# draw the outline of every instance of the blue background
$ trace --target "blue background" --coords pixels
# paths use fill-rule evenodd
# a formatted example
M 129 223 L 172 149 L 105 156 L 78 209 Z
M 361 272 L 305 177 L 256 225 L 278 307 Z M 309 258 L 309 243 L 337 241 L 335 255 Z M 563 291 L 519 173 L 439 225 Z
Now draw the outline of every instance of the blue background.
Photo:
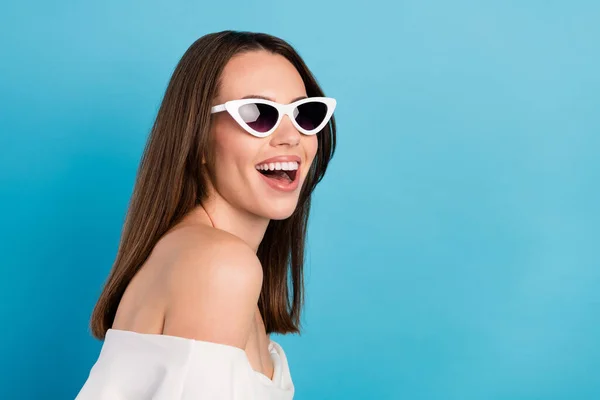
M 142 150 L 172 70 L 191 42 L 204 34 L 225 29 L 262 31 L 281 36 L 297 48 L 329 95 L 338 98 L 339 147 L 329 172 L 315 194 L 306 267 L 307 297 L 303 336 L 274 336 L 286 349 L 299 399 L 600 399 L 600 112 L 600 3 L 595 1 L 371 1 L 364 3 L 313 1 L 126 1 L 78 2 L 3 1 L 0 11 L 0 273 L 0 399 L 65 399 L 75 397 L 98 354 L 101 343 L 88 336 L 88 318 L 116 254 L 120 231 Z

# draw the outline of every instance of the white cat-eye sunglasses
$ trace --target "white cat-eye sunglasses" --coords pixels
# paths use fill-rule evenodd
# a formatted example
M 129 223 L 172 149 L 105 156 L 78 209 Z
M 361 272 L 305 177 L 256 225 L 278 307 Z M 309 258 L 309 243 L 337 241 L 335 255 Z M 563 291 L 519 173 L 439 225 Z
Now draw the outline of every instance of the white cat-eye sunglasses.
M 324 128 L 329 121 L 336 106 L 336 100 L 328 97 L 309 97 L 287 104 L 283 104 L 268 100 L 252 98 L 227 101 L 223 104 L 211 107 L 211 113 L 227 111 L 242 128 L 252 135 L 258 137 L 267 137 L 277 129 L 284 115 L 288 115 L 291 121 L 298 131 L 306 135 L 314 135 Z

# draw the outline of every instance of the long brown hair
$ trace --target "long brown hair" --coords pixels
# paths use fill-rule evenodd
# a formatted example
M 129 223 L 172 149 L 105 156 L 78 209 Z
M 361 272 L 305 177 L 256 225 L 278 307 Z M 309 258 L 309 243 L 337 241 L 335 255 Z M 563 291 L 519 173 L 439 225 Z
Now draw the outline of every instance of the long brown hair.
M 175 69 L 166 90 L 141 159 L 133 192 L 123 227 L 121 239 L 114 264 L 92 315 L 91 322 L 92 335 L 102 340 L 107 330 L 112 326 L 118 306 L 127 286 L 143 264 L 160 238 L 206 197 L 207 184 L 202 157 L 212 166 L 209 136 L 211 120 L 210 107 L 219 90 L 221 72 L 232 56 L 246 51 L 264 50 L 281 55 L 291 62 L 302 77 L 308 96 L 325 96 L 316 80 L 296 50 L 282 39 L 263 33 L 224 31 L 205 35 L 194 42 L 184 54 Z M 300 316 L 304 300 L 303 262 L 311 195 L 317 184 L 323 177 L 335 150 L 335 121 L 332 117 L 330 122 L 318 135 L 318 150 L 300 194 L 297 207 L 292 215 L 284 220 L 271 220 L 257 253 L 263 267 L 263 285 L 258 304 L 268 333 L 300 333 Z M 288 282 L 291 277 L 291 290 Z

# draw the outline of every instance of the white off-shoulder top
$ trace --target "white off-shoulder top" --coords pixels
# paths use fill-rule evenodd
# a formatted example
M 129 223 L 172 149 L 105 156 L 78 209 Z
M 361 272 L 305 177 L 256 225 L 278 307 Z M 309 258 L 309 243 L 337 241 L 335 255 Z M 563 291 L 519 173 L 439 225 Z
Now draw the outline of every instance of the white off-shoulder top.
M 285 354 L 281 346 L 271 339 L 269 349 L 274 365 L 274 374 L 272 379 L 252 368 L 244 350 L 235 346 L 159 334 L 147 334 L 121 330 L 108 329 L 98 358 L 93 366 L 85 383 L 75 400 L 201 400 L 205 399 L 226 400 L 288 400 L 293 398 L 294 388 Z

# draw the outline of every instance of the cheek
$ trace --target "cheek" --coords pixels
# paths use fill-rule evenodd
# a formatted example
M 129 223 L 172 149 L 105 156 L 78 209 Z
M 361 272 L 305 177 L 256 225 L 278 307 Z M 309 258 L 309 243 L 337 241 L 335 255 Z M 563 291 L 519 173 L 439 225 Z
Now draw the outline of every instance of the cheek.
M 244 173 L 252 167 L 254 157 L 261 145 L 260 141 L 243 131 L 235 125 L 225 123 L 215 126 L 213 133 L 213 146 L 214 150 L 216 175 L 220 176 L 226 179 L 233 176 L 239 172 Z
M 227 154 L 229 150 L 233 150 L 237 147 L 237 142 L 239 139 L 240 134 L 236 129 L 234 122 L 229 119 L 225 118 L 221 118 L 215 125 L 213 132 L 214 145 L 216 152 L 220 154 L 220 155 Z
M 305 138 L 305 148 L 306 156 L 308 161 L 312 162 L 315 156 L 318 149 L 318 140 L 316 135 L 312 135 Z

